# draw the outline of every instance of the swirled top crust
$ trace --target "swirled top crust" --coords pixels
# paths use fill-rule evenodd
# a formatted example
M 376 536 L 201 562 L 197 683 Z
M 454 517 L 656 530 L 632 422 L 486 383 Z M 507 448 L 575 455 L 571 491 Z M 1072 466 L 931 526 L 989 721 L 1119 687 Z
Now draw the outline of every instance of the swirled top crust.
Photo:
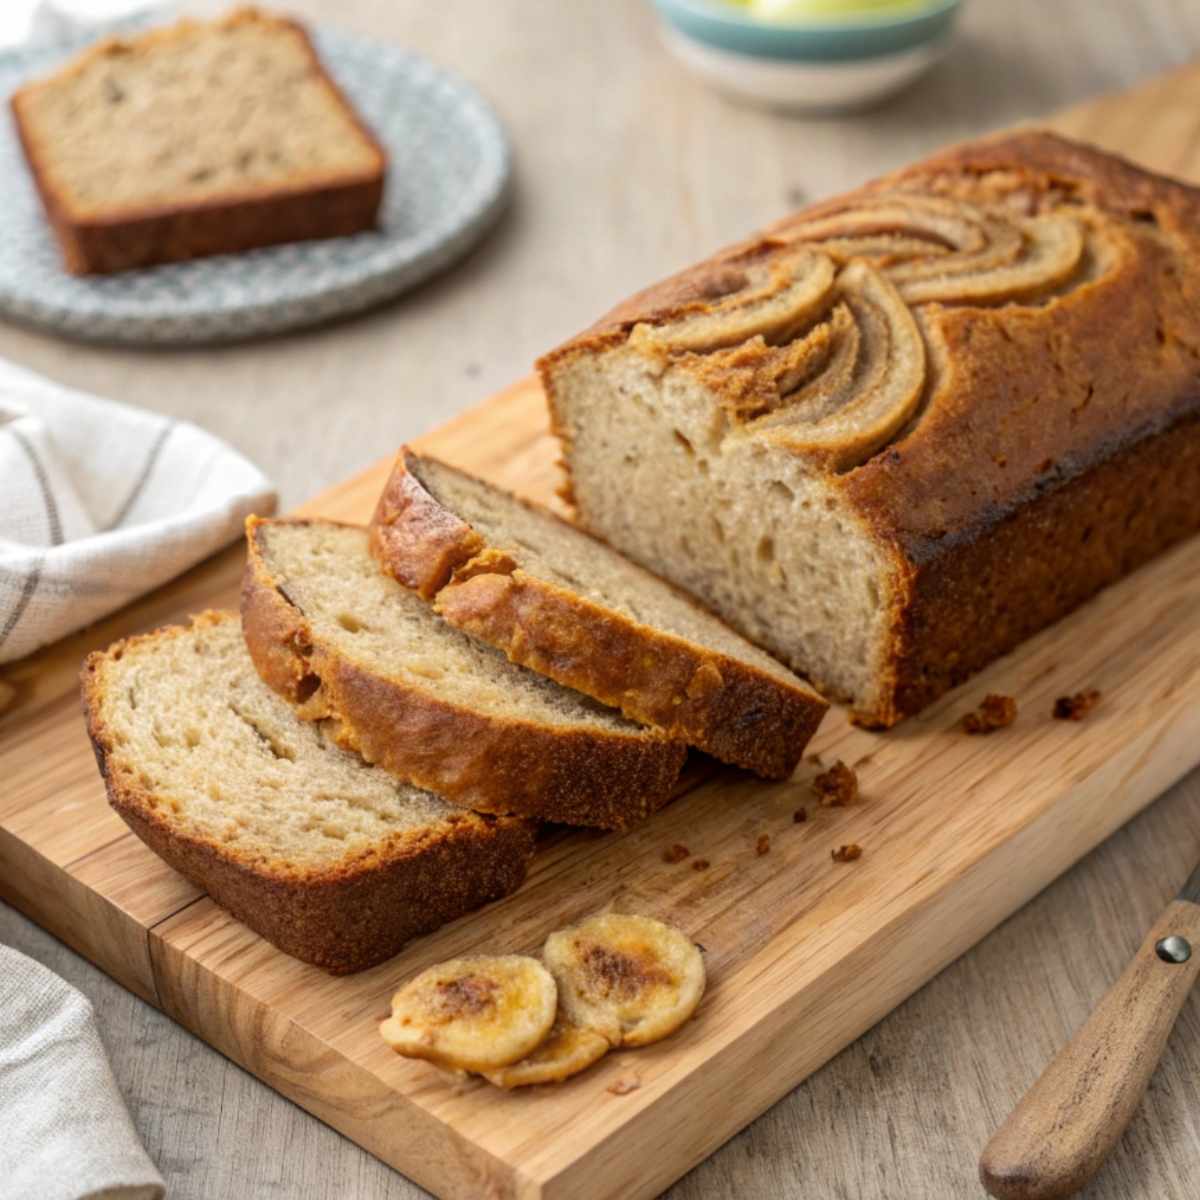
M 966 145 L 802 212 L 625 302 L 591 330 L 541 360 L 548 377 L 563 357 L 622 348 L 643 354 L 656 373 L 678 372 L 696 380 L 720 407 L 726 435 L 789 451 L 832 479 L 881 532 L 919 560 L 997 520 L 1032 496 L 1200 408 L 1200 191 L 1049 133 L 1029 132 Z

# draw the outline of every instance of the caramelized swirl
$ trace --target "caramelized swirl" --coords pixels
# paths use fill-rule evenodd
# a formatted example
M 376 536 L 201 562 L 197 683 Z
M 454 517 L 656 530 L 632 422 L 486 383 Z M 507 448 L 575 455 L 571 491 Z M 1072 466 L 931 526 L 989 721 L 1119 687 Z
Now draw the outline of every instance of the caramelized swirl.
M 1037 302 L 1093 276 L 1107 256 L 1103 238 L 1072 213 L 1030 214 L 1002 204 L 979 206 L 957 198 L 911 191 L 871 191 L 811 216 L 801 216 L 776 227 L 766 240 L 728 260 L 718 288 L 684 306 L 643 321 L 631 330 L 630 344 L 664 369 L 671 364 L 699 380 L 722 407 L 724 436 L 754 436 L 784 446 L 826 469 L 844 471 L 860 464 L 895 439 L 917 414 L 927 382 L 927 349 L 917 313 L 924 304 L 994 305 Z
M 785 443 L 791 449 L 839 471 L 861 463 L 893 439 L 916 412 L 925 382 L 925 346 L 915 319 L 892 283 L 862 260 L 850 263 L 838 275 L 835 289 L 837 303 L 829 318 L 831 350 L 822 368 L 789 395 L 785 406 L 752 422 L 753 430 L 772 430 L 772 439 Z
M 924 381 L 925 346 L 912 313 L 894 285 L 869 263 L 855 260 L 839 270 L 831 258 L 807 250 L 802 256 L 783 248 L 760 277 L 712 306 L 682 315 L 663 325 L 638 324 L 631 333 L 631 345 L 664 357 L 707 384 L 719 396 L 731 428 L 763 435 L 836 470 L 856 465 L 894 437 L 917 409 Z
M 885 192 L 865 195 L 844 208 L 821 216 L 787 223 L 782 234 L 793 241 L 816 246 L 839 261 L 868 259 L 888 275 L 905 301 L 914 304 L 929 302 L 987 304 L 1032 300 L 1063 285 L 1080 269 L 1086 248 L 1083 227 L 1074 217 L 1065 214 L 1024 216 L 1001 209 L 984 210 L 966 202 L 910 192 Z
M 741 286 L 709 304 L 694 305 L 679 318 L 662 324 L 637 326 L 632 333 L 642 347 L 675 352 L 709 352 L 760 337 L 772 344 L 786 340 L 824 308 L 833 287 L 835 268 L 830 258 L 803 247 L 769 247 L 765 257 L 757 247 L 755 260 L 736 275 Z

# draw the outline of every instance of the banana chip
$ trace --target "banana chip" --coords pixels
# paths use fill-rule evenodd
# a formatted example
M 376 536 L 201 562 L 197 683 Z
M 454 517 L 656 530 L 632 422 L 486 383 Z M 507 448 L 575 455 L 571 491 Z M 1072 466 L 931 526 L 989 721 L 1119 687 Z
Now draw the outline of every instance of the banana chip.
M 610 1048 L 609 1040 L 593 1029 L 581 1028 L 560 1015 L 546 1040 L 529 1056 L 509 1066 L 485 1074 L 485 1078 L 494 1085 L 507 1089 L 537 1084 L 560 1082 L 584 1070 L 602 1057 Z
M 443 1066 L 483 1073 L 516 1063 L 535 1050 L 551 1030 L 556 1015 L 557 999 L 555 981 L 539 961 L 523 955 L 461 958 L 434 966 L 418 975 L 393 996 L 391 1017 L 380 1025 L 380 1034 L 399 1055 L 427 1060 Z
M 559 988 L 559 1010 L 570 1023 L 599 1034 L 611 1045 L 640 1046 L 660 1040 L 681 1026 L 696 1009 L 705 988 L 705 971 L 700 951 L 682 932 L 652 918 L 609 913 L 591 917 L 575 927 L 550 934 L 542 955 Z

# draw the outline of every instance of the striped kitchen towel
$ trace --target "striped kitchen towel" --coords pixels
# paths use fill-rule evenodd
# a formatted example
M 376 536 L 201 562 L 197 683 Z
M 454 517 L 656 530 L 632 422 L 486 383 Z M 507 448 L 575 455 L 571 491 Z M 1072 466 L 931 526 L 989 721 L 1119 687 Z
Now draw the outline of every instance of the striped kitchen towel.
M 0 360 L 0 663 L 17 659 L 110 613 L 169 580 L 239 536 L 246 514 L 273 512 L 275 493 L 263 473 L 229 446 L 194 426 L 78 392 Z

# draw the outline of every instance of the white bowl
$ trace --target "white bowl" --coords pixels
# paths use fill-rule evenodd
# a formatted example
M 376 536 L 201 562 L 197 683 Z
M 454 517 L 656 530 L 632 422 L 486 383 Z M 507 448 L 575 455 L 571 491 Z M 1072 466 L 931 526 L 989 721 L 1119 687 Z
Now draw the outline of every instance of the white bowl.
M 692 71 L 732 98 L 774 109 L 802 113 L 831 113 L 852 111 L 871 106 L 907 86 L 945 54 L 952 38 L 948 35 L 929 43 L 888 54 L 859 60 L 823 62 L 759 58 L 726 50 L 694 40 L 670 25 L 662 25 L 663 40 L 672 54 Z

